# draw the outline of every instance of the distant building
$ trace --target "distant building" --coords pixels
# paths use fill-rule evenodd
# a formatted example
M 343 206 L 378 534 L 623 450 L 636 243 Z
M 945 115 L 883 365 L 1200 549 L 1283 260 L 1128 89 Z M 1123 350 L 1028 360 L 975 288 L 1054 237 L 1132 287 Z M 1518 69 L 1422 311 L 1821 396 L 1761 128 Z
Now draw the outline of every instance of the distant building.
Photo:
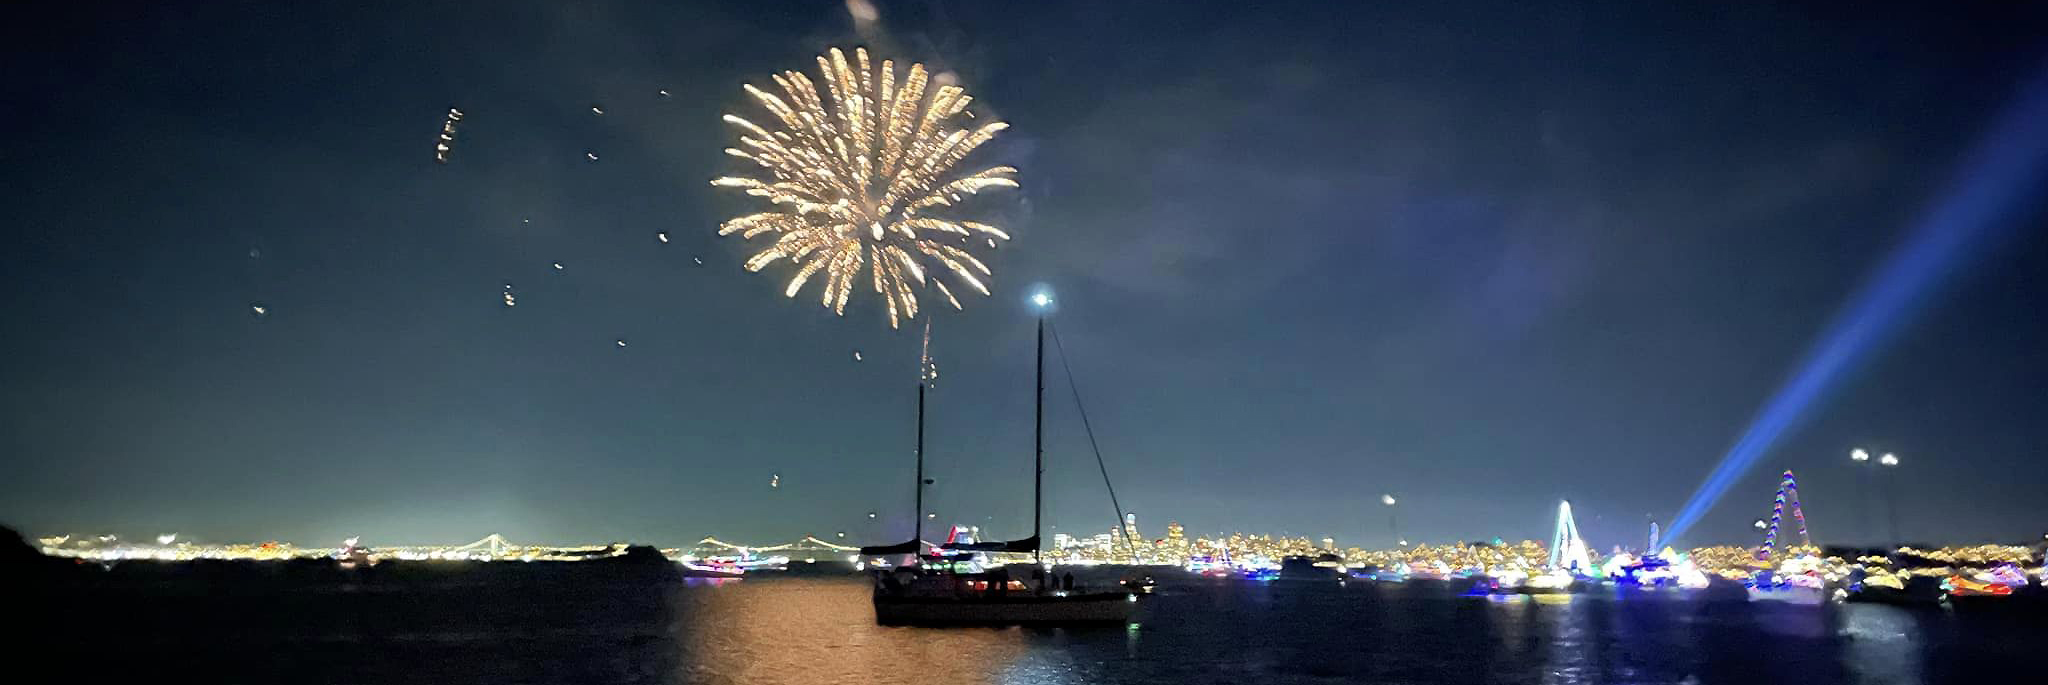
M 1169 522 L 1167 526 L 1167 533 L 1166 537 L 1159 547 L 1160 557 L 1159 562 L 1178 565 L 1185 565 L 1192 554 L 1190 542 L 1185 536 L 1184 528 L 1177 522 Z
M 1125 515 L 1122 533 L 1123 543 L 1126 547 L 1127 553 L 1142 563 L 1145 550 L 1144 538 L 1139 532 L 1137 521 L 1137 513 L 1128 511 Z

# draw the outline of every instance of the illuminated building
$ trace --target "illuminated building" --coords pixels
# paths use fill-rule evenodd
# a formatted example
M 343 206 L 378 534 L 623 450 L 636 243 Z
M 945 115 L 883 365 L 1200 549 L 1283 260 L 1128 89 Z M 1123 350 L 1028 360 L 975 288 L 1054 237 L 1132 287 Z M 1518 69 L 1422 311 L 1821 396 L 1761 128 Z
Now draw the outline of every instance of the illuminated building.
M 1185 565 L 1192 554 L 1189 542 L 1185 536 L 1184 528 L 1177 522 L 1168 522 L 1166 538 L 1160 544 L 1158 563 L 1177 565 Z

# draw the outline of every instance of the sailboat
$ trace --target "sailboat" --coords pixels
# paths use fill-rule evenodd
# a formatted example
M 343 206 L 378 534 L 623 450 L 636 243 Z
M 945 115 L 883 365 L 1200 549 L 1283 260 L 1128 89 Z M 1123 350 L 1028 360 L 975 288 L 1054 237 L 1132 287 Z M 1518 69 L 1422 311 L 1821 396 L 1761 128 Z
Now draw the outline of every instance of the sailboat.
M 932 375 L 928 352 L 929 326 L 919 382 L 913 538 L 901 544 L 862 547 L 862 556 L 912 555 L 913 563 L 876 572 L 873 600 L 877 623 L 888 625 L 1049 624 L 1126 623 L 1134 618 L 1139 596 L 1127 590 L 1103 591 L 1078 590 L 1055 581 L 1040 563 L 1044 465 L 1043 418 L 1045 321 L 1038 321 L 1035 405 L 1036 409 L 1033 529 L 1031 537 L 1013 541 L 950 542 L 925 553 L 922 537 L 924 487 L 929 484 L 923 473 L 924 396 Z M 1011 577 L 1006 567 L 984 568 L 975 562 L 976 554 L 991 553 L 1032 553 L 1035 568 L 1029 583 Z

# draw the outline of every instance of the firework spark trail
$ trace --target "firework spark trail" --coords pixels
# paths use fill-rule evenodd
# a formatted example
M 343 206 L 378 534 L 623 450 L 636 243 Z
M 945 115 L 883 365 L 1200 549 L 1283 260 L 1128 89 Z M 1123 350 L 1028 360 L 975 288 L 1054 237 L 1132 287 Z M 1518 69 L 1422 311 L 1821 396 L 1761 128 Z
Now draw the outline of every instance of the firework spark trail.
M 990 269 L 967 249 L 977 234 L 991 245 L 1010 236 L 994 225 L 927 215 L 925 211 L 951 207 L 987 188 L 1017 187 L 1012 166 L 997 166 L 966 175 L 954 175 L 955 165 L 1008 126 L 998 121 L 970 129 L 949 124 L 973 101 L 960 86 L 940 85 L 926 97 L 931 78 L 922 64 L 912 64 L 900 82 L 893 60 L 873 66 L 865 49 L 856 48 L 852 62 L 836 47 L 817 59 L 824 92 L 801 72 L 787 71 L 772 77 L 781 94 L 746 85 L 745 89 L 781 126 L 774 131 L 729 113 L 723 120 L 740 128 L 739 145 L 725 153 L 754 163 L 767 173 L 766 179 L 732 176 L 712 180 L 714 186 L 743 189 L 747 194 L 768 199 L 773 210 L 730 219 L 720 226 L 719 235 L 739 234 L 745 239 L 772 234 L 775 242 L 744 262 L 750 272 L 787 258 L 797 269 L 784 292 L 793 298 L 812 277 L 824 273 L 821 303 L 841 314 L 861 271 L 869 270 L 871 287 L 885 299 L 892 328 L 903 318 L 915 318 L 920 308 L 914 285 L 932 285 L 956 310 L 962 305 L 944 280 L 927 276 L 928 266 L 944 267 L 957 283 L 987 296 Z
M 932 358 L 929 352 L 931 337 L 931 322 L 928 317 L 925 324 L 921 349 L 920 370 L 920 382 L 928 386 L 935 387 L 935 383 L 938 376 L 938 368 L 936 363 Z
M 458 125 L 463 117 L 463 113 L 458 109 L 451 107 L 444 121 L 444 127 L 436 147 L 436 162 L 446 164 L 454 142 Z

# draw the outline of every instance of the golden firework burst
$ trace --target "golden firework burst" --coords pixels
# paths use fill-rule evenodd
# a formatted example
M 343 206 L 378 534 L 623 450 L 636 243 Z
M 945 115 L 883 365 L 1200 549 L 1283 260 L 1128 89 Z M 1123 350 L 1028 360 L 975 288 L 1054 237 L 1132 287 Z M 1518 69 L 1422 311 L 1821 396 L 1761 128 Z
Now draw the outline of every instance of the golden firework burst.
M 855 49 L 852 61 L 837 47 L 816 59 L 826 88 L 822 91 L 803 73 L 788 70 L 773 77 L 780 95 L 747 84 L 744 89 L 772 115 L 780 127 L 771 130 L 729 113 L 723 120 L 740 128 L 739 145 L 725 153 L 756 163 L 766 177 L 729 176 L 712 180 L 714 186 L 743 189 L 750 195 L 768 199 L 773 210 L 733 218 L 720 225 L 719 235 L 739 234 L 745 239 L 772 234 L 775 242 L 745 261 L 745 268 L 754 272 L 787 258 L 797 270 L 784 291 L 792 299 L 815 274 L 825 273 L 821 304 L 841 314 L 862 269 L 869 270 L 872 288 L 886 300 L 891 327 L 919 313 L 916 286 L 929 283 L 956 309 L 961 306 L 951 287 L 937 275 L 927 276 L 928 266 L 944 267 L 958 283 L 988 296 L 989 267 L 969 251 L 972 236 L 981 235 L 990 247 L 1010 236 L 995 225 L 932 215 L 990 187 L 1017 187 L 1013 167 L 999 166 L 960 176 L 954 166 L 1008 125 L 997 121 L 970 128 L 953 124 L 956 118 L 973 118 L 966 109 L 972 98 L 956 85 L 939 85 L 926 97 L 931 78 L 922 64 L 912 64 L 901 80 L 892 60 L 873 66 L 865 49 Z

